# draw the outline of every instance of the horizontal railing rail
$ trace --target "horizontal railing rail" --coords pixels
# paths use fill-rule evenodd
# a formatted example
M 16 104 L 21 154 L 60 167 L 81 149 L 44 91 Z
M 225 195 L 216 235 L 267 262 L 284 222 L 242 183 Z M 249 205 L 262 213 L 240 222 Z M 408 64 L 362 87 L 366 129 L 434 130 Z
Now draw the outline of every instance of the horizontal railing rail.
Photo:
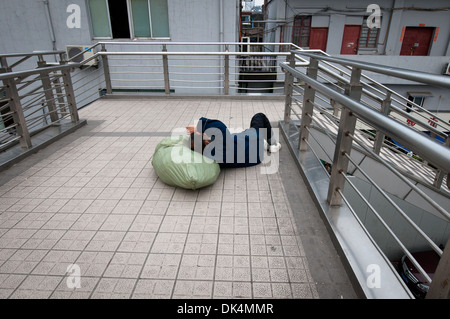
M 450 148 L 438 143 L 429 137 L 419 133 L 406 126 L 402 125 L 394 120 L 385 116 L 381 113 L 367 107 L 363 104 L 355 100 L 348 96 L 341 94 L 316 80 L 310 78 L 306 75 L 292 68 L 287 65 L 283 64 L 282 68 L 289 72 L 297 78 L 308 83 L 312 87 L 348 108 L 353 112 L 357 114 L 359 118 L 372 126 L 379 131 L 398 140 L 409 148 L 413 149 L 426 160 L 445 170 L 446 172 L 450 172 Z
M 301 50 L 295 50 L 294 53 L 313 58 L 343 65 L 354 67 L 364 70 L 370 71 L 383 74 L 413 81 L 446 88 L 450 88 L 450 79 L 446 76 L 435 74 L 394 67 L 389 67 L 367 62 L 361 62 L 348 59 L 332 57 L 324 55 L 320 55 L 313 53 L 304 52 Z

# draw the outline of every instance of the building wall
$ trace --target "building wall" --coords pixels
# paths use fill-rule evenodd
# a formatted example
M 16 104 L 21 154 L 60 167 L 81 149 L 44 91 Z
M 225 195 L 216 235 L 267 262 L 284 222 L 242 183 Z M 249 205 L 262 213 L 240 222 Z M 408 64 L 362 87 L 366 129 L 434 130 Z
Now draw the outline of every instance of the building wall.
M 67 45 L 74 45 L 89 46 L 101 40 L 93 38 L 93 34 L 88 9 L 88 0 L 17 0 L 13 1 L 1 0 L 2 10 L 0 10 L 0 28 L 2 32 L 0 36 L 0 53 L 10 53 L 49 50 L 65 50 Z M 170 44 L 172 42 L 236 42 L 239 38 L 238 18 L 240 1 L 222 0 L 168 0 L 168 10 L 170 39 L 153 39 L 149 40 L 139 39 L 134 42 L 156 42 L 165 41 Z M 109 46 L 107 50 L 120 51 L 146 51 L 161 50 L 161 46 L 153 48 L 146 46 L 135 46 L 131 47 L 119 44 L 124 41 L 132 41 L 132 39 L 110 39 L 118 44 Z M 81 19 L 80 28 L 69 28 L 66 21 L 72 12 L 67 10 L 70 4 L 77 4 L 81 10 Z M 195 47 L 169 46 L 168 50 L 188 51 Z M 21 69 L 32 68 L 36 67 L 35 61 L 21 64 Z M 223 61 L 214 61 L 210 66 L 220 67 Z M 192 67 L 184 69 L 177 69 L 177 72 L 192 72 Z M 51 62 L 56 61 L 56 57 L 48 56 L 47 61 Z M 137 70 L 128 68 L 120 68 L 122 72 Z M 209 51 L 216 51 L 221 48 L 217 47 L 209 47 Z M 115 60 L 115 64 L 121 62 Z M 223 9 L 219 8 L 222 3 Z
M 221 0 L 168 0 L 170 41 L 189 42 L 203 42 L 224 41 L 235 42 L 238 34 L 237 23 L 238 12 L 237 1 L 222 0 L 224 8 L 223 13 L 223 37 L 220 33 L 220 10 L 219 5 Z M 0 10 L 0 27 L 2 31 L 0 45 L 0 52 L 4 53 L 23 52 L 29 52 L 35 50 L 53 50 L 52 42 L 51 29 L 46 17 L 46 8 L 44 0 L 16 0 L 12 1 L 2 0 L 2 10 Z M 55 37 L 55 48 L 59 50 L 65 50 L 65 46 L 69 44 L 92 44 L 97 41 L 93 38 L 88 15 L 87 0 L 48 0 Z M 68 28 L 66 22 L 71 12 L 66 11 L 69 4 L 78 4 L 81 9 L 81 28 Z
M 351 2 L 342 0 L 317 0 L 313 2 L 302 0 L 273 0 L 266 6 L 268 19 L 275 22 L 266 24 L 266 41 L 280 41 L 280 34 L 282 25 L 293 26 L 294 15 L 312 15 L 311 27 L 328 27 L 327 53 L 333 56 L 403 68 L 438 74 L 442 74 L 445 66 L 450 62 L 450 10 L 432 10 L 442 8 L 449 8 L 449 2 L 445 0 L 428 1 L 414 0 L 364 0 Z M 360 48 L 357 55 L 341 55 L 344 26 L 353 24 L 362 25 L 364 17 L 371 13 L 366 11 L 368 4 L 377 3 L 381 9 L 381 27 L 379 31 L 377 48 Z M 400 56 L 403 27 L 415 27 L 423 26 L 439 28 L 438 33 L 432 41 L 429 56 Z M 450 106 L 448 102 L 450 97 L 448 90 L 426 86 L 422 91 L 430 91 L 434 97 L 427 98 L 426 108 L 433 111 L 437 110 L 449 112 Z M 401 89 L 401 93 L 406 96 L 410 82 L 403 80 L 377 74 L 366 73 L 383 84 L 396 86 Z M 432 9 L 427 11 L 412 10 L 411 7 Z
M 440 0 L 426 2 L 418 0 L 380 0 L 375 2 L 381 8 L 381 27 L 378 40 L 379 44 L 375 50 L 367 50 L 369 54 L 392 55 L 399 55 L 401 46 L 401 36 L 403 26 L 417 26 L 422 25 L 439 28 L 439 33 L 431 49 L 430 56 L 444 56 L 449 54 L 450 24 L 449 11 L 423 11 L 400 9 L 409 7 L 435 9 L 440 8 L 449 8 L 448 1 Z M 301 0 L 272 0 L 267 7 L 269 20 L 277 20 L 277 23 L 268 24 L 267 29 L 273 29 L 275 25 L 280 26 L 284 24 L 292 25 L 294 15 L 312 15 L 312 27 L 329 27 L 327 51 L 330 54 L 340 54 L 344 24 L 357 24 L 362 25 L 364 16 L 368 16 L 367 6 L 374 3 L 372 0 L 362 0 L 357 2 L 322 0 L 317 0 L 313 2 Z M 267 35 L 271 40 L 280 41 L 280 27 L 276 31 Z M 360 50 L 359 54 L 364 54 L 364 50 Z M 392 11 L 392 19 L 390 17 Z

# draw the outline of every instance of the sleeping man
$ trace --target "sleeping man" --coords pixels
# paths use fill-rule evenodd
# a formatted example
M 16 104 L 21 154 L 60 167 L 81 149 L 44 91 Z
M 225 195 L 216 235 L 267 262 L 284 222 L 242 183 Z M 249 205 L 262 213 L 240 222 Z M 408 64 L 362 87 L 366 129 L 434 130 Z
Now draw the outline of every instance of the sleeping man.
M 201 153 L 205 156 L 214 160 L 222 167 L 247 167 L 257 165 L 263 161 L 264 154 L 264 150 L 274 153 L 279 151 L 281 144 L 275 140 L 270 122 L 262 112 L 254 115 L 250 123 L 250 128 L 238 133 L 232 134 L 223 122 L 215 119 L 209 119 L 204 117 L 200 118 L 196 127 L 193 126 L 187 127 L 190 137 L 191 149 Z

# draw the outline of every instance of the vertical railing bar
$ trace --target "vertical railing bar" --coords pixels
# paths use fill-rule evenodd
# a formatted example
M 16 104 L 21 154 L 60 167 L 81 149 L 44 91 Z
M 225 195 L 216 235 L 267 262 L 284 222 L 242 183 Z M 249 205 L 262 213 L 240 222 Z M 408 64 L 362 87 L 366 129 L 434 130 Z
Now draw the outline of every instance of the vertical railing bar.
M 383 144 L 385 136 L 385 134 L 377 130 L 376 135 L 374 146 L 374 151 L 376 154 L 380 154 L 381 148 Z M 386 114 L 384 115 L 389 116 L 390 110 L 391 98 L 391 94 L 389 91 L 386 96 L 386 97 L 381 104 L 381 113 Z
M 440 258 L 440 260 L 433 277 L 433 280 L 426 295 L 426 299 L 450 299 L 450 286 L 448 281 L 450 276 L 450 237 L 449 237 L 446 244 L 445 249 L 443 253 Z
M 306 84 L 304 92 L 303 102 L 302 117 L 299 142 L 298 147 L 300 151 L 307 151 L 307 146 L 305 142 L 308 140 L 309 132 L 306 128 L 311 125 L 312 118 L 314 111 L 314 101 L 316 93 L 315 89 L 310 86 Z M 306 74 L 313 79 L 317 79 L 318 69 L 318 63 L 319 63 L 317 59 L 310 59 L 310 63 L 307 69 Z
M 345 184 L 345 180 L 341 174 L 344 173 L 346 174 L 348 169 L 348 161 L 344 155 L 351 152 L 353 139 L 349 136 L 354 134 L 357 117 L 348 108 L 344 107 L 341 111 L 341 116 L 339 126 L 336 146 L 334 156 L 330 182 L 328 191 L 327 200 L 331 206 L 341 205 L 342 199 L 337 190 L 343 190 Z M 360 100 L 362 92 L 362 87 L 360 83 L 361 69 L 357 68 L 353 68 L 350 81 L 346 89 L 346 95 L 355 100 Z
M 109 67 L 108 57 L 107 54 L 102 54 L 102 60 L 103 68 L 105 79 L 106 91 L 107 89 L 107 94 L 111 94 L 113 93 L 112 90 L 111 79 Z M 107 52 L 105 44 L 102 44 L 101 47 L 101 51 L 103 52 Z
M 224 93 L 225 95 L 229 95 L 229 55 L 226 54 L 224 57 Z M 229 52 L 229 46 L 227 45 L 225 45 L 225 52 Z
M 40 75 L 43 88 L 43 90 L 45 97 L 45 101 L 44 103 L 46 104 L 49 111 L 50 117 L 50 121 L 54 122 L 58 120 L 58 115 L 56 112 L 56 108 L 53 97 L 53 89 L 51 84 L 50 77 L 48 72 L 41 72 Z M 45 68 L 47 65 L 46 61 L 45 61 L 41 55 L 39 55 L 38 68 Z
M 20 143 L 22 148 L 28 149 L 32 146 L 31 139 L 27 126 L 27 125 L 18 93 L 14 78 L 8 78 L 10 79 L 4 80 L 4 82 L 7 88 L 7 94 L 11 100 L 9 103 L 10 109 L 14 112 L 13 117 L 14 121 L 17 125 L 16 129 L 17 133 L 20 138 Z
M 167 48 L 166 44 L 164 44 L 162 45 L 162 49 L 163 55 L 162 53 L 163 68 L 164 80 L 165 94 L 168 95 L 170 94 L 170 86 L 169 73 L 168 58 L 167 54 L 163 54 L 167 52 Z
M 70 71 L 71 70 L 67 68 L 62 70 L 61 69 L 62 75 L 62 77 L 64 85 L 68 107 L 72 123 L 77 123 L 79 120 L 79 116 L 76 101 L 74 90 L 71 77 Z M 64 63 L 68 63 L 65 60 Z
M 291 111 L 292 101 L 293 88 L 294 78 L 290 72 L 285 72 L 285 85 L 284 89 L 285 95 L 285 100 L 284 121 L 285 125 L 288 125 L 290 122 Z M 291 67 L 295 68 L 295 55 L 292 53 L 287 57 L 287 61 Z

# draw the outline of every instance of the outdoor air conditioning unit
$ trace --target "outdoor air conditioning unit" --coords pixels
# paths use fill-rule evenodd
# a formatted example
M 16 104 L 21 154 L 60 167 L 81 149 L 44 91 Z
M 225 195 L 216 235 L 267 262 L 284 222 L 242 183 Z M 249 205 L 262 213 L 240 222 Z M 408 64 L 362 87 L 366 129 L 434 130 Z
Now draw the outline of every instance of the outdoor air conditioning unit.
M 91 57 L 95 54 L 93 47 L 89 50 L 88 50 L 90 46 L 72 45 L 67 45 L 66 48 L 67 58 L 69 62 L 74 62 L 79 63 Z M 87 66 L 97 66 L 98 64 L 98 59 L 94 58 L 82 65 Z M 86 50 L 87 50 L 87 51 L 80 55 L 77 54 L 79 54 Z
M 450 63 L 446 63 L 448 64 L 445 66 L 444 73 L 442 74 L 446 75 L 450 75 Z

